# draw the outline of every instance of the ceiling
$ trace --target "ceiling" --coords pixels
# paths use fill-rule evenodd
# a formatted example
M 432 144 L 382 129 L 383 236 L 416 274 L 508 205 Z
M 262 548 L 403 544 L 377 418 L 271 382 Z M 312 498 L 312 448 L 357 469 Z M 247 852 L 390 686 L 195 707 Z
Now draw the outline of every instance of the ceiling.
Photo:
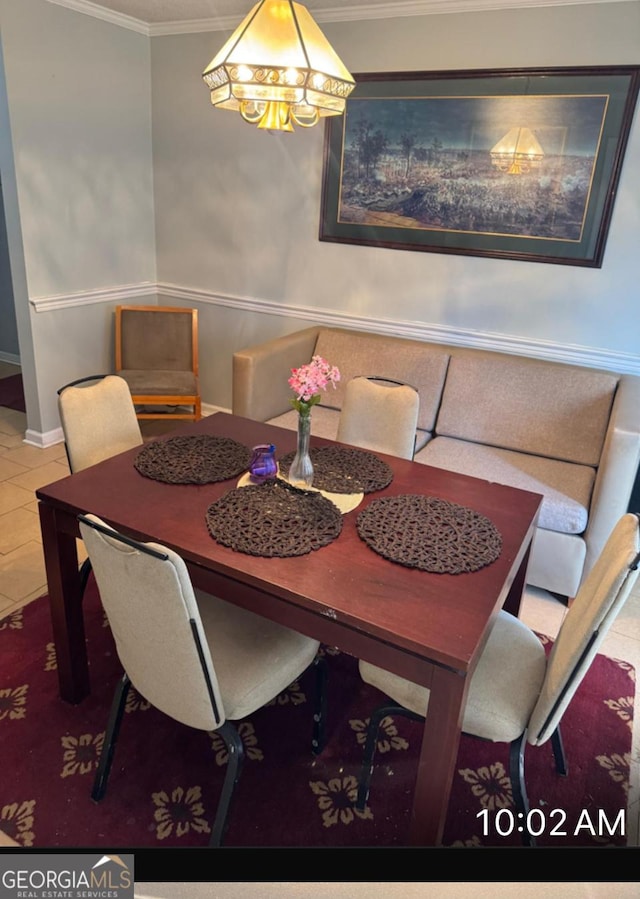
M 149 34 L 161 34 L 234 28 L 252 7 L 254 0 L 99 0 L 48 0 L 54 3 Z M 304 4 L 319 22 L 331 22 L 441 13 L 468 12 L 480 10 L 569 5 L 580 3 L 597 3 L 616 2 L 616 0 L 305 0 Z

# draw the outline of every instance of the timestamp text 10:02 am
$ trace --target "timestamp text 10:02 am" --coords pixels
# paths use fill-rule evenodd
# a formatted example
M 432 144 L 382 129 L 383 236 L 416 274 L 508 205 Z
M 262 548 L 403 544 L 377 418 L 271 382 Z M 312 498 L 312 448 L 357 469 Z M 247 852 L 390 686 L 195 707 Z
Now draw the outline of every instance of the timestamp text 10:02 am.
M 513 832 L 521 833 L 525 832 L 534 837 L 545 835 L 559 838 L 586 834 L 596 837 L 625 836 L 626 815 L 624 810 L 620 810 L 611 821 L 604 809 L 593 811 L 582 809 L 572 825 L 566 812 L 562 809 L 557 808 L 547 811 L 537 808 L 530 809 L 526 814 L 507 808 L 495 810 L 483 809 L 475 815 L 482 822 L 482 836 L 510 836 Z

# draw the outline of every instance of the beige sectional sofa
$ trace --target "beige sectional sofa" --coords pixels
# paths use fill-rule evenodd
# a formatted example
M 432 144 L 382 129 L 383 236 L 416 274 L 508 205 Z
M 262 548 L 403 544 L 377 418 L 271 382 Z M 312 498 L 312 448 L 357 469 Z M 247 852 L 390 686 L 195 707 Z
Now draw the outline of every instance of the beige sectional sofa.
M 291 369 L 309 361 L 314 352 L 340 368 L 342 381 L 335 391 L 330 387 L 312 413 L 312 435 L 335 439 L 346 381 L 357 375 L 377 375 L 404 381 L 419 389 L 420 406 L 415 461 L 541 493 L 544 497 L 529 567 L 528 583 L 570 597 L 574 595 L 619 517 L 627 510 L 640 459 L 640 377 L 466 347 L 423 342 L 336 328 L 311 327 L 233 354 L 233 413 L 295 429 L 296 414 L 289 404 L 292 394 L 287 382 Z

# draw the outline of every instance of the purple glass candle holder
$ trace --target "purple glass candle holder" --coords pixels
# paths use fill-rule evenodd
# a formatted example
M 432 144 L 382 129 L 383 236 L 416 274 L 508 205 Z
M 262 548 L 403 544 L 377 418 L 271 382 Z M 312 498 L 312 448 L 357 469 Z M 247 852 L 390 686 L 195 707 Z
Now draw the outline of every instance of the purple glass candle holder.
M 261 484 L 268 480 L 275 478 L 277 474 L 277 462 L 275 456 L 275 446 L 272 444 L 264 444 L 253 447 L 253 453 L 249 467 L 250 479 L 253 484 Z

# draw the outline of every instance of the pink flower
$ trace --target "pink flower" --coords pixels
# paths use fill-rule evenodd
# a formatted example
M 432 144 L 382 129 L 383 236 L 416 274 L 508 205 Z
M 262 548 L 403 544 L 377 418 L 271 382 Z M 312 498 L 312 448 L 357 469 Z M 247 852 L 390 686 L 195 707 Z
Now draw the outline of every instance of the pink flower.
M 320 402 L 321 396 L 319 392 L 325 390 L 330 382 L 335 389 L 336 384 L 340 379 L 340 372 L 336 366 L 331 366 L 324 358 L 314 354 L 310 363 L 291 370 L 292 374 L 288 381 L 289 385 L 296 394 L 296 398 L 291 400 L 292 405 L 302 415 L 308 415 L 312 406 Z

